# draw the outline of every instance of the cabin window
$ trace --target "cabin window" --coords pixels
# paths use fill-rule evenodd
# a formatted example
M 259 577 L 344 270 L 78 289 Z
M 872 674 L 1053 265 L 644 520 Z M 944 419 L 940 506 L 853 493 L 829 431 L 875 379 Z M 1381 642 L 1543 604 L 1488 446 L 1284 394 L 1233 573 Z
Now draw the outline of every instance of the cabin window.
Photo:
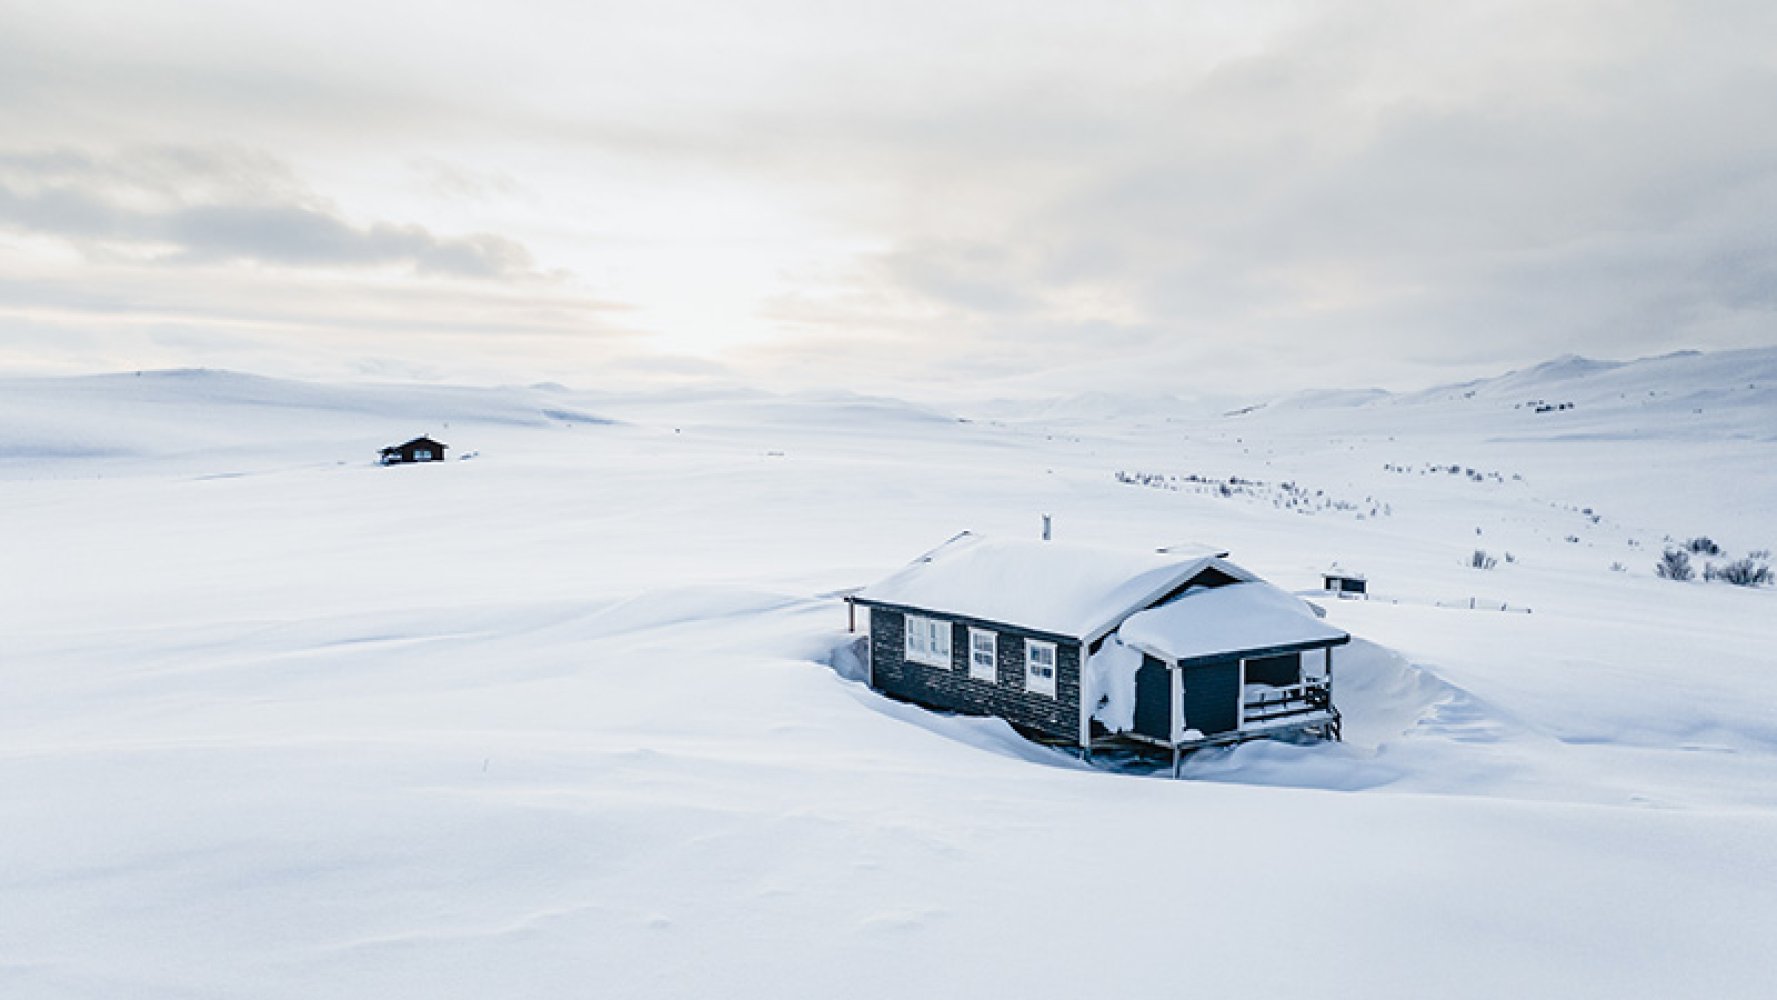
M 997 635 L 994 631 L 970 628 L 970 661 L 969 672 L 971 678 L 991 683 L 997 681 Z
M 1056 693 L 1056 647 L 1055 643 L 1032 640 L 1026 640 L 1026 690 L 1032 693 L 1054 697 Z
M 951 628 L 948 622 L 908 614 L 905 619 L 905 634 L 906 658 L 910 661 L 946 668 L 951 667 Z
M 414 453 L 414 461 L 428 461 L 432 460 L 432 452 L 427 449 L 416 449 Z

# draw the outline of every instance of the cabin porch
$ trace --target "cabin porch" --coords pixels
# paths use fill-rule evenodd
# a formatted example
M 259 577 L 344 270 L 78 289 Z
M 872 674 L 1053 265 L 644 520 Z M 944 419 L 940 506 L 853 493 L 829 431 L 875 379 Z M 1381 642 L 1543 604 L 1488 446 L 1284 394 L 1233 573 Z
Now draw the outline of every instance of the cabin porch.
M 1147 655 L 1137 675 L 1135 727 L 1117 734 L 1095 724 L 1086 752 L 1124 752 L 1151 758 L 1170 756 L 1175 778 L 1185 754 L 1204 748 L 1231 745 L 1253 739 L 1283 737 L 1298 734 L 1333 740 L 1342 739 L 1342 718 L 1332 700 L 1332 648 L 1325 647 L 1281 653 L 1271 649 L 1259 655 L 1226 657 L 1192 663 L 1169 663 Z

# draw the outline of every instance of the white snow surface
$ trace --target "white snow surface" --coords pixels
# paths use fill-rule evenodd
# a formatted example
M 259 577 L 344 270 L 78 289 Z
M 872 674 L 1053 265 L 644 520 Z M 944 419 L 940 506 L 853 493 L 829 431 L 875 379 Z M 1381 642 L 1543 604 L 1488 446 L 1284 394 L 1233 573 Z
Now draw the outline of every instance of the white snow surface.
M 1085 703 L 1093 708 L 1091 717 L 1101 722 L 1113 733 L 1126 732 L 1134 728 L 1137 675 L 1143 660 L 1142 652 L 1124 644 L 1119 634 L 1113 631 L 1095 653 L 1088 655 L 1083 681 L 1085 688 Z
M 1332 397 L 1223 417 L 1177 412 L 1163 399 L 954 416 L 844 392 L 783 398 L 747 391 L 593 394 L 565 389 L 310 385 L 208 371 L 0 383 L 0 995 L 10 1000 L 113 998 L 831 997 L 1133 995 L 1164 991 L 1343 997 L 1766 997 L 1777 974 L 1777 590 L 1658 580 L 1651 569 L 1666 541 L 1707 534 L 1738 556 L 1777 544 L 1777 351 L 1671 357 L 1608 367 L 1568 363 L 1425 393 Z M 1332 563 L 1365 567 L 1372 599 L 1327 601 L 1328 624 L 1355 636 L 1335 657 L 1344 744 L 1259 742 L 1192 756 L 1179 783 L 1136 768 L 1093 770 L 994 721 L 946 716 L 880 698 L 863 685 L 839 592 L 882 578 L 959 529 L 1034 540 L 1045 512 L 1059 541 L 1137 551 L 1183 537 L 1211 538 L 1279 588 L 1307 590 Z M 478 459 L 379 469 L 375 450 L 424 431 Z M 1250 493 L 1159 489 L 1117 480 L 1119 470 L 1261 481 Z M 1285 482 L 1349 507 L 1286 504 Z M 1500 557 L 1492 571 L 1469 568 L 1477 547 Z M 1536 414 L 1533 399 L 1576 406 Z
M 1124 643 L 1159 659 L 1176 663 L 1228 653 L 1292 645 L 1336 641 L 1348 638 L 1348 633 L 1322 623 L 1304 601 L 1262 580 L 1211 588 L 1195 588 L 1161 606 L 1138 612 L 1124 621 L 1118 630 Z
M 1122 549 L 1073 543 L 988 538 L 970 533 L 954 539 L 888 577 L 864 588 L 857 596 L 861 599 L 947 612 L 1069 637 L 1086 638 L 1119 621 L 1130 609 L 1155 599 L 1211 566 L 1245 580 L 1250 574 L 1195 547 L 1182 552 L 1138 548 Z

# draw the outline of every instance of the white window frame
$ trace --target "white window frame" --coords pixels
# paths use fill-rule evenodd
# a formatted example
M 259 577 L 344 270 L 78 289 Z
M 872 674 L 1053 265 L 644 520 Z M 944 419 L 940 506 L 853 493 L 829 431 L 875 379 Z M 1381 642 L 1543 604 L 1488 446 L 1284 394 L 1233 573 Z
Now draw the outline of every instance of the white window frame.
M 1026 668 L 1025 688 L 1027 692 L 1056 698 L 1057 691 L 1056 678 L 1058 671 L 1058 652 L 1056 643 L 1030 639 L 1025 640 Z M 1039 654 L 1046 654 L 1047 662 L 1045 671 Z
M 951 668 L 951 625 L 948 621 L 909 614 L 904 617 L 905 647 L 905 658 L 909 661 L 946 669 Z
M 995 684 L 997 680 L 997 633 L 991 630 L 971 628 L 969 630 L 970 641 L 969 652 L 969 676 L 973 679 Z M 985 654 L 985 663 L 981 662 L 981 656 Z

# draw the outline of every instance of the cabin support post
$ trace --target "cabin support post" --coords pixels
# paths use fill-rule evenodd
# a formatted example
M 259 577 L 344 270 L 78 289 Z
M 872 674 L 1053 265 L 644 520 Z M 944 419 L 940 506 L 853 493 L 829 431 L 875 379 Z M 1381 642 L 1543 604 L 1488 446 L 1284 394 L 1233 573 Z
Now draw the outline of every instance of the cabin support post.
M 1245 730 L 1246 715 L 1245 692 L 1246 685 L 1247 659 L 1243 657 L 1239 660 L 1238 671 L 1238 679 L 1236 687 L 1236 732 Z
M 1090 760 L 1092 744 L 1091 722 L 1092 714 L 1097 710 L 1097 704 L 1089 696 L 1089 686 L 1086 682 L 1092 650 L 1089 643 L 1082 641 L 1075 646 L 1080 680 L 1079 685 L 1080 695 L 1077 703 L 1078 717 L 1077 740 L 1085 752 L 1085 759 Z
M 1184 714 L 1183 697 L 1184 693 L 1183 670 L 1175 663 L 1167 663 L 1171 693 L 1172 777 L 1176 780 L 1180 777 L 1182 754 L 1180 745 L 1183 740 L 1187 722 Z
M 848 597 L 846 601 L 848 609 L 848 633 L 856 633 L 856 614 L 855 616 L 856 604 Z

